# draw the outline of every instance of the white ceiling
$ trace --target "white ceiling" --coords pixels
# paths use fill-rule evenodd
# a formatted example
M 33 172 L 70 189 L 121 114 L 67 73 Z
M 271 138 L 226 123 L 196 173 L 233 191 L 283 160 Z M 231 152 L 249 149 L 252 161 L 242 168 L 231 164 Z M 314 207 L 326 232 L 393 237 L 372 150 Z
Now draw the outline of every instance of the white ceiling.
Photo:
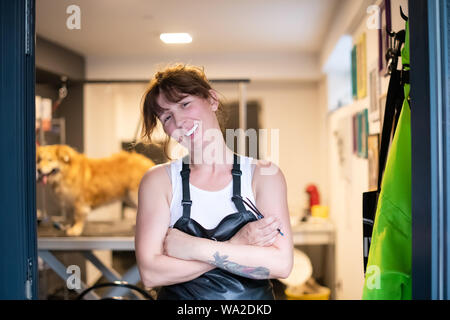
M 71 49 L 87 57 L 128 57 L 160 56 L 175 54 L 189 55 L 208 54 L 246 54 L 253 53 L 270 54 L 319 53 L 325 40 L 327 30 L 340 0 L 182 0 L 36 0 L 36 31 L 38 35 Z M 165 45 L 159 39 L 159 34 L 164 32 L 189 32 L 193 38 L 193 43 L 185 45 Z M 66 8 L 72 4 L 79 5 L 81 12 L 81 30 L 69 30 L 66 26 L 66 21 L 70 14 L 66 13 Z

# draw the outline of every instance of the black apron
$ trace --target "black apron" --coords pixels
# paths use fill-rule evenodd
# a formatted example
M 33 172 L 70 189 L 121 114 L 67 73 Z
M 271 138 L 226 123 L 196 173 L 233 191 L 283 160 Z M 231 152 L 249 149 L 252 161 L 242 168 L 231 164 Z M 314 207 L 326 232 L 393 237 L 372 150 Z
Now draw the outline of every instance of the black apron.
M 158 300 L 252 300 L 273 300 L 274 296 L 272 284 L 269 279 L 257 280 L 239 276 L 219 268 L 216 268 L 205 273 L 197 278 L 186 282 L 163 287 L 159 290 Z M 220 241 L 226 241 L 233 237 L 245 224 L 256 220 L 255 215 L 246 209 L 241 199 L 237 196 L 241 196 L 241 175 L 242 175 L 236 154 L 234 154 L 234 160 L 232 172 L 233 182 L 233 195 L 232 200 L 237 208 L 238 212 L 228 215 L 213 229 L 205 229 L 196 221 L 190 218 L 190 211 L 192 203 L 190 199 L 189 180 L 190 169 L 188 164 L 183 160 L 181 175 L 182 179 L 183 197 L 182 196 L 183 215 L 178 219 L 174 225 L 175 228 L 190 235 Z

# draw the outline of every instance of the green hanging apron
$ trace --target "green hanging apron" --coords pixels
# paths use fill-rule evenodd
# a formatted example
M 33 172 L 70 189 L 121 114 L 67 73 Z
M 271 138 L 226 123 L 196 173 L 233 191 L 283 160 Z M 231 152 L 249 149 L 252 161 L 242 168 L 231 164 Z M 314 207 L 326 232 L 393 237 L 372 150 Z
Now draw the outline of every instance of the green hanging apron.
M 409 99 L 410 83 L 405 83 L 404 92 L 405 97 L 395 133 L 389 152 L 383 177 L 375 218 L 363 291 L 363 299 L 412 299 L 411 268 L 411 179 L 411 132 Z M 406 21 L 406 28 L 405 43 L 401 53 L 402 58 L 403 70 L 409 70 L 409 25 Z

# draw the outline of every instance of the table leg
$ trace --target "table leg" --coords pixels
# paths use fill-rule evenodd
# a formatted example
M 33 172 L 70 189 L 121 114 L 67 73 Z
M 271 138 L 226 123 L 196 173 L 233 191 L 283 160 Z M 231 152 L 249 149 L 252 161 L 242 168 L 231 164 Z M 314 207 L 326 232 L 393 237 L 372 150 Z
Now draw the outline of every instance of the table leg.
M 38 255 L 54 270 L 57 275 L 65 281 L 67 281 L 68 277 L 70 276 L 67 272 L 67 268 L 48 250 L 39 250 Z M 93 292 L 89 292 L 85 297 L 91 300 L 97 300 L 101 298 Z M 80 293 L 87 288 L 86 284 L 80 280 L 80 289 L 73 289 L 77 292 Z

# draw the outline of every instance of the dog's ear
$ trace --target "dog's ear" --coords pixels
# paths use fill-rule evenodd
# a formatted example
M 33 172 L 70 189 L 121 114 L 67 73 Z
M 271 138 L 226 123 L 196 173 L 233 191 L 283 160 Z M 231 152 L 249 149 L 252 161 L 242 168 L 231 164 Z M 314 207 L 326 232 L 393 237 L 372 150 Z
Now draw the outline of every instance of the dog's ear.
M 73 150 L 68 146 L 65 145 L 61 145 L 58 149 L 58 156 L 62 161 L 66 163 L 70 163 L 71 159 L 73 158 L 74 154 Z

